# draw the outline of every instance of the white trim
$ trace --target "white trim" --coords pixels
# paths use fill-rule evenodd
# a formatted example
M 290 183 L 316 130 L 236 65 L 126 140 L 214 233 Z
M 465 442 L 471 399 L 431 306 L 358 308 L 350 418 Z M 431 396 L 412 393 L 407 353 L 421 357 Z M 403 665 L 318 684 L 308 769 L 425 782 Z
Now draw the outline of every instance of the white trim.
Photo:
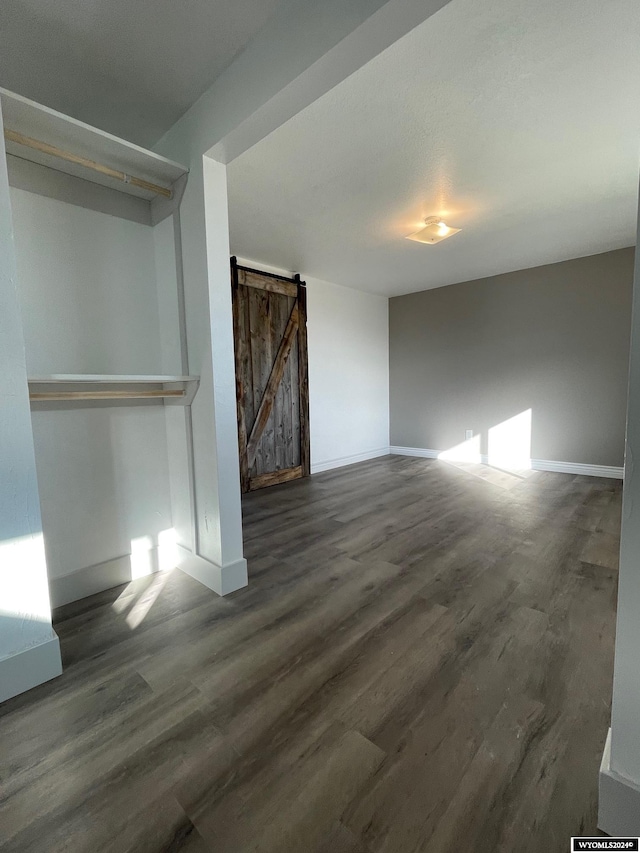
M 59 642 L 57 635 L 51 629 L 51 637 L 38 645 L 30 647 L 7 658 L 0 660 L 0 703 L 10 699 L 62 674 L 62 669 Z
M 220 566 L 190 551 L 181 545 L 177 545 L 177 565 L 181 570 L 221 596 L 228 594 L 246 586 L 248 582 L 247 562 L 244 558 L 224 566 Z
M 366 451 L 361 453 L 317 463 L 312 463 L 311 468 L 311 473 L 314 474 L 333 469 L 384 456 L 389 455 L 390 451 L 389 447 L 385 447 L 374 450 Z
M 545 471 L 606 478 L 623 479 L 624 471 L 623 467 L 546 460 L 530 459 L 530 469 L 538 471 Z M 395 446 L 391 446 L 388 451 L 394 455 L 402 455 L 438 459 L 440 451 L 430 449 Z M 477 461 L 483 464 L 489 464 L 489 457 L 481 454 Z
M 610 767 L 611 753 L 611 728 L 609 731 L 603 753 L 599 776 L 599 796 L 598 827 L 609 835 L 614 837 L 633 836 L 640 836 L 640 786 L 616 774 Z

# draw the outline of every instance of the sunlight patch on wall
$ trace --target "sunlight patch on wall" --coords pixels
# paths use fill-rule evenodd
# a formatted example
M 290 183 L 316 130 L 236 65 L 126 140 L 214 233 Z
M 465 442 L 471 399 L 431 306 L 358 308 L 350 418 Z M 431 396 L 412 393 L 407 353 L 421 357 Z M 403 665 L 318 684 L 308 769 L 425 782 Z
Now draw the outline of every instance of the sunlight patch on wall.
M 155 544 L 151 536 L 142 536 L 131 540 L 131 579 L 134 580 L 151 574 L 157 571 L 157 556 L 155 548 Z
M 174 568 L 177 562 L 177 537 L 174 527 L 160 532 L 156 538 L 148 535 L 135 538 L 131 540 L 131 579 L 134 580 L 161 571 Z
M 161 531 L 158 535 L 158 563 L 160 572 L 172 569 L 176 567 L 178 561 L 177 544 L 177 534 L 175 528 L 172 528 Z
M 492 466 L 509 470 L 527 470 L 531 468 L 531 432 L 532 410 L 528 409 L 488 430 L 488 463 Z

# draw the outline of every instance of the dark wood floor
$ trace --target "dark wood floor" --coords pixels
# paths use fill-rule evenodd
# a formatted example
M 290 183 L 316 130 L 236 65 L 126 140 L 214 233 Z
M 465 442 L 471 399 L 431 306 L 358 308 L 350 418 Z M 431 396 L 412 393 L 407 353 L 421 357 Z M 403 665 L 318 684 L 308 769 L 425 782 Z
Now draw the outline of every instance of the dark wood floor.
M 245 501 L 246 550 L 250 561 L 250 587 L 221 600 L 179 571 L 157 575 L 63 608 L 56 621 L 66 667 L 63 677 L 0 706 L 0 847 L 3 853 L 210 851 L 217 853 L 395 853 L 467 851 L 551 853 L 568 849 L 569 835 L 595 832 L 598 766 L 609 720 L 621 490 L 617 482 L 541 472 L 520 477 L 479 466 L 457 467 L 438 461 L 388 457 L 252 494 Z

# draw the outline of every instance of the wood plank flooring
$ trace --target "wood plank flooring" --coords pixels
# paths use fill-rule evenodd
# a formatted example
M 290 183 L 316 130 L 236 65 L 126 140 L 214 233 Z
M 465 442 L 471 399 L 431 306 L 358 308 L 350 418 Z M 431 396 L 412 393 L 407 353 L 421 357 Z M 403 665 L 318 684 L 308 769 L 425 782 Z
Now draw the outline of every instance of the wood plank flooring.
M 153 576 L 60 609 L 56 619 L 65 665 L 64 676 L 0 706 L 0 849 L 5 853 L 212 851 L 216 853 L 452 853 L 458 851 L 554 853 L 568 849 L 569 835 L 596 833 L 597 772 L 609 722 L 621 488 L 616 481 L 548 473 L 511 474 L 490 468 L 392 456 L 247 495 L 244 506 L 250 586 L 222 600 L 177 570 Z

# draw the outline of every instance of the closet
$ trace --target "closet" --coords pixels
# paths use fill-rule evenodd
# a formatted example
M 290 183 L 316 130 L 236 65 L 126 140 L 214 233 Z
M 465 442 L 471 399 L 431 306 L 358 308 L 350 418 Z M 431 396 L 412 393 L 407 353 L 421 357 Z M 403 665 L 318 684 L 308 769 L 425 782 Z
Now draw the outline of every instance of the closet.
M 188 177 L 185 167 L 5 90 L 0 90 L 17 266 L 19 298 L 24 331 L 38 480 L 52 604 L 57 606 L 162 568 L 172 558 L 176 515 L 187 529 L 195 516 L 191 409 L 200 379 L 189 374 L 180 236 L 180 203 Z

